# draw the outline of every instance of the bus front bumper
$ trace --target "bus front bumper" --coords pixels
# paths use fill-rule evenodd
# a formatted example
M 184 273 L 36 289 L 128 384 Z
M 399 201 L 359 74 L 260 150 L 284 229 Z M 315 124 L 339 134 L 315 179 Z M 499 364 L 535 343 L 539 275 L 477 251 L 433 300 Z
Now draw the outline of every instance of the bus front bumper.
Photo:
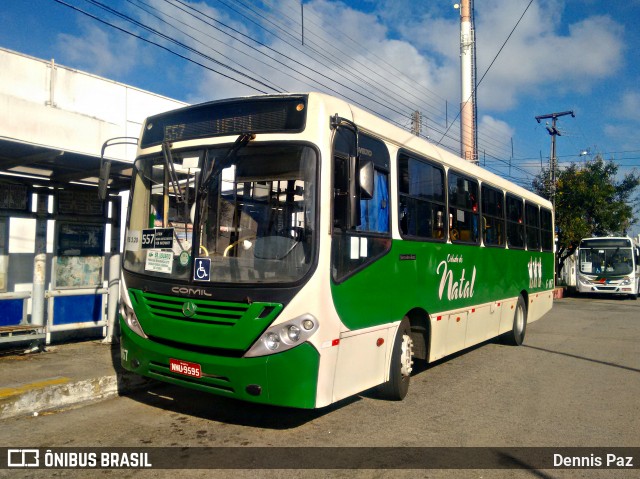
M 305 343 L 295 348 L 273 355 L 250 358 L 221 356 L 171 347 L 141 337 L 132 331 L 120 317 L 121 339 L 121 364 L 127 370 L 147 377 L 213 394 L 259 403 L 298 408 L 315 408 L 319 363 L 319 353 L 311 344 Z M 187 374 L 177 373 L 170 368 L 170 359 L 182 363 Z M 193 374 L 199 368 L 200 372 Z
M 613 284 L 589 282 L 578 280 L 577 285 L 577 291 L 580 293 L 598 293 L 621 294 L 635 294 L 635 289 L 633 284 L 623 284 L 617 283 Z

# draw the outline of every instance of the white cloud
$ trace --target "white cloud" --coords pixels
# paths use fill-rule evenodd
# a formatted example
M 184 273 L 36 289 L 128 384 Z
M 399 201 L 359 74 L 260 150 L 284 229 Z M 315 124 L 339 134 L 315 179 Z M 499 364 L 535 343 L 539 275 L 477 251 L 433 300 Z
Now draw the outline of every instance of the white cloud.
M 554 16 L 549 14 L 550 8 L 539 8 L 537 4 L 533 4 L 491 68 L 478 91 L 478 102 L 485 108 L 497 111 L 513 108 L 525 95 L 534 94 L 542 98 L 547 97 L 547 91 L 553 95 L 575 91 L 587 92 L 596 81 L 615 75 L 622 64 L 623 50 L 622 27 L 609 18 L 602 16 L 582 19 L 570 24 L 566 32 L 559 32 Z M 500 9 L 496 9 L 495 16 L 484 16 L 477 24 L 478 38 L 478 74 L 482 75 L 487 69 L 513 26 L 521 14 L 513 11 L 515 2 L 509 2 L 512 8 L 506 9 L 508 16 Z M 518 10 L 523 6 L 518 3 Z M 503 28 L 492 28 L 499 25 Z
M 609 119 L 601 125 L 601 130 L 607 143 L 616 147 L 609 147 L 614 148 L 618 151 L 634 151 L 640 149 L 640 138 L 637 133 L 638 127 L 640 120 L 638 116 L 638 111 L 640 111 L 640 91 L 634 90 L 627 90 L 622 92 L 615 102 L 603 106 L 601 107 L 611 113 L 606 117 L 602 117 Z
M 130 72 L 134 68 L 140 66 L 140 58 L 145 58 L 140 53 L 139 41 L 132 37 L 126 38 L 121 35 L 115 35 L 88 21 L 81 21 L 80 26 L 82 33 L 79 37 L 64 33 L 59 34 L 56 39 L 57 49 L 61 51 L 65 63 L 71 64 L 95 74 L 115 79 Z
M 640 120 L 638 113 L 640 110 L 640 91 L 627 91 L 622 94 L 618 108 L 612 109 L 618 113 L 619 118 L 636 122 Z
M 544 97 L 550 88 L 554 94 L 578 90 L 586 93 L 596 81 L 615 75 L 622 66 L 624 48 L 623 27 L 607 16 L 578 17 L 573 20 L 563 15 L 565 1 L 561 0 L 539 0 L 531 5 L 478 89 L 478 102 L 484 110 L 503 111 L 513 108 L 527 95 L 535 94 Z M 408 0 L 381 0 L 379 13 L 384 20 L 393 23 L 396 32 L 417 47 L 428 62 L 451 72 L 439 76 L 451 80 L 457 76 L 459 68 L 459 18 L 457 12 L 430 3 L 419 10 Z M 521 16 L 527 3 L 510 0 L 487 0 L 476 4 L 475 15 L 478 81 L 486 71 Z M 448 81 L 438 85 L 447 98 L 459 98 L 459 83 Z
M 496 131 L 502 132 L 503 136 L 507 138 L 515 136 L 515 130 L 507 123 L 501 120 L 499 120 L 489 115 L 482 115 L 478 124 L 478 129 L 480 133 L 484 135 L 490 136 L 494 135 Z
M 640 142 L 637 136 L 637 125 L 633 125 L 628 123 L 608 123 L 603 125 L 602 129 L 605 136 L 609 143 L 615 145 L 615 149 L 621 152 L 626 150 L 631 151 L 637 151 L 640 147 Z

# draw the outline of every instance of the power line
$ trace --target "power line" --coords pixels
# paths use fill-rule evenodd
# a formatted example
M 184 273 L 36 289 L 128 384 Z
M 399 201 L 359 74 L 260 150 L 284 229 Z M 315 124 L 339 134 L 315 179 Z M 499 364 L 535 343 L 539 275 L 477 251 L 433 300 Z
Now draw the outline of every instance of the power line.
M 407 113 L 405 112 L 401 112 L 396 109 L 395 106 L 391 106 L 388 104 L 383 104 L 379 102 L 375 102 L 377 103 L 381 106 L 385 107 L 396 113 L 400 115 L 404 118 L 407 118 Z M 179 0 L 174 0 L 174 2 L 176 2 L 186 6 L 186 7 L 199 13 L 209 18 L 211 18 L 211 17 L 198 10 L 193 7 L 188 6 Z M 367 108 L 366 106 L 361 104 L 360 102 L 354 101 L 354 99 L 347 96 L 348 99 L 352 102 L 361 106 L 365 108 Z M 348 86 L 343 84 L 344 83 L 337 82 L 338 84 L 351 90 L 351 91 L 355 91 L 354 89 Z M 302 64 L 299 62 L 297 62 L 306 68 L 308 68 L 317 73 L 319 73 L 317 71 L 306 65 Z M 373 100 L 370 96 L 364 95 L 360 92 L 358 91 L 359 94 L 370 100 Z M 382 115 L 378 112 L 377 114 L 389 120 L 394 121 L 385 115 Z M 306 54 L 305 53 L 301 51 L 299 47 L 295 46 L 293 47 L 297 49 L 297 50 L 304 54 Z M 257 42 L 259 43 L 263 46 L 270 48 L 263 43 L 265 42 Z M 447 148 L 453 150 L 451 151 L 456 151 L 452 148 L 447 146 Z M 368 92 L 367 93 L 371 94 L 372 93 L 368 90 L 364 90 Z M 405 107 L 410 108 L 410 106 L 405 104 Z M 432 129 L 437 130 L 432 125 Z M 168 3 L 169 3 L 168 0 L 163 0 Z M 216 21 L 217 23 L 221 23 L 222 25 L 222 22 Z M 180 8 L 180 10 L 185 11 L 184 9 Z M 281 53 L 276 51 L 276 52 L 282 54 L 280 55 L 285 55 Z M 326 58 L 327 58 L 326 55 L 322 55 Z M 226 27 L 228 27 L 228 25 L 224 24 Z M 380 99 L 380 95 L 375 95 L 379 97 Z M 393 121 L 395 122 L 394 123 L 398 124 L 398 122 Z M 196 18 L 195 15 L 191 14 L 192 15 Z M 200 21 L 204 21 L 201 18 Z M 253 39 L 251 40 L 255 41 L 257 40 Z M 338 66 L 342 68 L 344 68 L 339 65 Z M 332 81 L 336 82 L 336 79 Z M 322 85 L 325 87 L 326 89 L 326 85 Z M 234 11 L 238 11 L 236 10 L 234 9 Z M 236 31 L 237 33 L 237 30 L 233 30 Z M 289 42 L 286 43 L 290 44 Z M 451 138 L 454 139 L 456 138 Z
M 295 59 L 279 51 L 260 41 L 250 37 L 234 28 L 229 26 L 194 7 L 186 4 L 180 0 L 172 0 L 175 2 L 216 23 L 223 25 L 237 34 L 250 40 L 263 47 L 296 64 L 299 64 L 310 71 L 347 89 L 379 105 L 387 108 L 401 116 L 405 116 L 405 114 L 365 95 L 351 87 L 329 77 L 323 73 L 315 69 L 296 61 Z M 321 85 L 328 90 L 340 96 L 345 96 L 333 88 L 328 86 L 309 76 L 271 57 L 274 60 L 279 62 L 307 78 Z M 361 102 L 351 98 L 350 101 L 359 106 L 366 108 Z M 385 115 L 378 113 L 381 116 L 395 123 L 395 121 Z M 197 16 L 187 12 L 196 18 Z M 168 3 L 170 0 L 163 0 Z
M 399 76 L 394 76 L 394 80 L 401 80 L 408 85 L 411 90 L 416 90 L 417 86 L 423 87 L 425 91 L 431 95 L 437 95 L 419 84 L 414 79 L 412 83 L 405 79 L 405 74 L 396 68 L 352 38 L 340 29 L 329 32 L 316 22 L 309 20 L 309 16 L 313 17 L 314 15 L 307 15 L 308 23 L 310 23 L 331 37 L 340 36 L 349 40 L 363 51 L 379 60 L 375 68 L 366 65 L 361 61 L 339 48 L 335 44 L 329 43 L 331 47 L 359 65 L 366 69 L 372 74 L 381 79 L 388 82 L 388 78 L 380 74 L 380 63 L 394 70 Z M 417 99 L 419 98 L 416 94 L 395 83 L 393 86 Z M 293 22 L 296 26 L 303 26 L 298 22 L 283 11 L 284 16 Z M 321 39 L 313 30 L 307 28 L 307 39 L 310 32 L 314 37 Z M 437 113 L 441 115 L 440 111 L 435 107 L 428 103 L 430 111 L 435 108 Z M 267 1 L 266 3 L 273 7 L 273 2 Z M 428 117 L 429 121 L 434 121 L 434 118 Z M 366 55 L 363 59 L 369 61 Z M 438 95 L 439 99 L 446 100 Z
M 400 76 L 394 76 L 394 80 L 401 80 L 406 83 L 410 84 L 410 88 L 415 90 L 418 85 L 414 79 L 410 81 L 405 79 L 406 75 L 388 63 L 383 59 L 374 53 L 362 46 L 362 44 L 354 40 L 348 35 L 341 30 L 337 29 L 335 31 L 329 32 L 316 23 L 312 21 L 310 22 L 321 30 L 332 36 L 338 35 L 348 39 L 369 55 L 371 55 L 387 66 L 394 69 Z M 335 50 L 345 55 L 352 60 L 366 68 L 373 74 L 386 80 L 388 79 L 381 76 L 378 72 L 380 68 L 379 62 L 375 69 L 371 69 L 352 56 L 346 53 L 335 45 L 335 43 L 328 44 Z M 442 130 L 433 127 L 433 122 L 439 123 L 435 118 L 427 116 L 432 130 L 437 133 L 442 133 Z M 418 100 L 416 95 L 401 87 L 395 82 L 392 86 L 394 90 L 398 88 Z M 436 107 L 436 111 L 445 128 L 448 126 L 448 122 Z M 291 17 L 283 13 L 286 17 L 293 21 L 296 25 L 300 26 L 301 24 Z M 495 128 L 485 126 L 484 130 L 492 130 L 498 132 Z M 432 105 L 428 103 L 429 110 L 433 110 Z M 494 138 L 494 144 L 501 141 Z M 315 36 L 319 38 L 313 31 L 309 31 Z M 502 142 L 502 146 L 508 146 L 506 143 Z M 274 5 L 269 0 L 268 5 Z M 418 106 L 418 109 L 423 109 L 423 106 Z M 425 89 L 427 92 L 432 93 L 429 89 Z M 416 104 L 408 108 L 415 108 Z M 445 99 L 438 95 L 438 98 Z M 455 139 L 459 142 L 459 137 Z M 368 60 L 367 56 L 363 57 Z M 452 123 L 455 124 L 456 120 Z
M 277 91 L 277 89 L 270 85 L 238 70 L 210 56 L 205 54 L 198 50 L 163 33 L 136 20 L 131 17 L 112 8 L 96 0 L 83 0 L 86 2 L 94 5 L 122 19 L 142 28 L 147 31 L 160 37 L 193 53 L 202 57 L 235 73 L 251 80 L 267 88 Z
M 307 40 L 306 47 L 328 62 L 343 70 L 345 74 L 358 78 L 361 83 L 367 85 L 377 91 L 381 92 L 388 97 L 392 95 L 395 97 L 395 102 L 389 102 L 389 98 L 384 98 L 370 89 L 363 89 L 371 96 L 362 95 L 372 101 L 371 95 L 385 102 L 385 107 L 405 117 L 407 116 L 409 111 L 413 111 L 414 106 L 404 102 L 405 98 L 395 94 L 392 89 L 381 90 L 382 86 L 375 80 L 362 76 L 356 69 L 347 69 L 341 64 L 335 61 L 330 53 L 321 46 L 314 42 Z M 230 7 L 228 3 L 223 0 L 216 0 L 220 3 L 230 8 L 262 29 L 280 39 L 299 52 L 305 55 L 310 56 L 302 48 L 286 39 L 267 29 L 248 17 L 237 9 Z M 240 0 L 239 3 L 251 12 L 258 16 L 288 35 L 293 36 L 267 18 L 266 16 L 259 13 L 253 8 L 248 6 Z M 353 57 L 332 45 L 333 48 L 361 66 L 368 69 L 368 67 Z M 397 103 L 405 107 L 408 111 L 402 112 L 395 110 Z M 336 73 L 338 73 L 325 63 L 319 62 Z M 316 48 L 308 47 L 313 44 Z M 377 75 L 377 72 L 370 70 L 373 73 Z M 432 126 L 433 130 L 438 131 L 437 129 Z M 360 93 L 361 88 L 360 86 L 358 93 Z M 297 42 L 297 38 L 293 37 Z
M 261 93 L 266 93 L 261 86 L 276 92 L 286 92 L 285 88 L 275 83 L 273 77 L 269 79 L 256 73 L 252 69 L 250 74 L 229 66 L 234 64 L 247 71 L 247 66 L 241 64 L 201 41 L 192 34 L 187 32 L 185 28 L 219 42 L 216 38 L 192 25 L 180 20 L 178 15 L 167 13 L 140 0 L 136 0 L 137 4 L 130 0 L 125 0 L 135 7 L 188 38 L 192 45 L 186 43 L 165 32 L 163 32 L 112 8 L 108 7 L 104 4 L 95 0 L 85 0 L 85 1 L 106 11 L 158 37 L 163 41 L 172 43 L 192 54 L 200 56 L 234 73 L 228 75 L 194 60 L 190 57 L 124 28 L 120 27 L 97 16 L 84 11 L 61 0 L 55 0 L 59 3 L 88 16 L 106 25 L 146 42 L 157 46 L 177 56 L 241 84 Z M 392 95 L 387 94 L 394 88 L 385 88 L 385 99 L 368 88 L 362 88 L 362 82 L 376 90 L 386 87 L 374 80 L 375 85 L 365 82 L 357 75 L 352 75 L 360 80 L 357 84 L 358 90 L 309 66 L 246 34 L 179 0 L 164 0 L 170 7 L 185 13 L 248 48 L 252 52 L 286 68 L 296 80 L 311 86 L 308 80 L 333 93 L 343 97 L 348 101 L 371 111 L 381 117 L 401 127 L 407 127 L 400 122 L 362 103 L 351 95 L 341 93 L 329 85 L 336 84 L 397 115 L 406 122 L 409 117 L 409 113 L 398 110 L 396 106 L 413 107 L 404 103 L 405 96 L 396 92 Z M 482 142 L 485 150 L 497 153 L 493 157 L 497 158 L 503 146 L 495 136 L 482 137 Z M 336 56 L 313 41 L 307 40 L 306 48 L 323 58 Z M 276 68 L 266 62 L 254 57 L 230 44 L 224 44 L 233 49 L 269 68 Z M 432 132 L 438 132 L 437 123 L 427 117 L 430 123 L 429 127 Z M 294 67 L 289 62 L 302 67 L 317 75 L 311 76 Z M 203 47 L 218 55 L 222 61 L 202 52 Z M 252 85 L 233 76 L 233 74 L 242 76 L 257 84 Z M 259 17 L 266 18 L 260 13 L 241 3 L 246 8 Z M 344 66 L 333 60 L 329 62 L 344 70 Z M 455 148 L 445 144 L 441 146 L 456 152 Z M 247 41 L 258 45 L 260 49 L 250 45 Z M 298 48 L 299 53 L 309 56 L 307 52 L 302 51 Z M 323 64 L 336 74 L 333 68 Z M 276 34 L 269 32 L 277 38 L 281 38 Z M 276 56 L 283 58 L 287 62 L 280 60 Z M 451 135 L 450 140 L 458 140 Z M 340 53 L 344 54 L 343 50 L 337 49 Z M 309 44 L 317 46 L 312 49 Z M 378 102 L 373 96 L 382 100 Z M 171 18 L 173 22 L 164 19 Z M 354 83 L 353 78 L 348 81 Z M 282 72 L 281 68 L 275 71 Z M 181 29 L 177 24 L 183 25 Z M 329 82 L 321 81 L 323 78 Z M 451 123 L 455 124 L 457 119 Z M 506 163 L 505 160 L 498 160 Z
M 124 0 L 128 3 L 157 19 L 161 22 L 183 34 L 195 42 L 203 46 L 216 53 L 227 60 L 245 69 L 245 67 L 223 53 L 206 44 L 198 39 L 173 25 L 168 21 L 158 16 L 161 15 L 166 18 L 168 15 L 141 0 Z M 173 17 L 173 20 L 182 25 L 215 41 L 219 42 L 221 41 L 205 32 L 197 29 Z M 269 64 L 251 56 L 240 50 L 233 48 L 238 52 L 254 60 L 272 68 Z M 276 91 L 283 93 L 287 91 L 283 88 L 272 83 L 272 88 Z M 253 73 L 258 77 L 267 82 L 271 81 L 260 75 Z M 160 14 L 157 15 L 147 9 L 155 10 Z
M 159 47 L 166 51 L 223 76 L 246 86 L 261 93 L 268 93 L 268 92 L 200 63 L 167 47 L 132 32 L 100 18 L 99 17 L 61 0 L 53 0 L 59 3 L 117 30 Z M 139 22 L 136 23 L 142 27 L 151 32 L 156 34 L 165 39 L 183 47 L 192 52 L 200 55 L 213 61 L 215 60 L 188 46 Z M 179 3 L 220 24 L 245 37 L 250 38 L 232 27 L 218 21 L 198 10 L 185 4 L 179 0 L 175 0 Z M 297 70 L 293 70 L 336 94 L 340 96 L 345 96 L 333 88 Z M 304 67 L 331 81 L 333 81 L 358 94 L 358 92 L 352 88 L 342 84 L 307 66 Z M 257 40 L 251 39 L 255 42 L 280 55 L 294 62 L 294 59 L 280 52 Z M 377 115 L 395 124 L 400 125 L 397 121 L 377 111 Z M 113 10 L 93 0 L 84 0 L 86 1 L 107 10 Z M 346 97 L 349 101 L 366 109 L 367 107 L 357 100 L 353 98 Z M 127 16 L 116 11 L 111 12 L 125 19 Z M 274 60 L 291 69 L 290 66 L 272 57 L 268 57 Z M 392 110 L 396 113 L 402 116 L 402 112 Z M 218 30 L 228 35 L 228 33 L 218 28 Z M 253 81 L 259 83 L 261 82 L 253 78 Z M 382 106 L 386 106 L 379 102 L 375 102 Z
M 174 51 L 167 47 L 113 24 L 96 16 L 73 5 L 67 3 L 62 0 L 52 0 L 88 17 L 128 35 L 132 36 L 140 40 L 158 47 L 174 55 L 220 75 L 250 88 L 260 93 L 266 94 L 267 92 L 247 83 L 194 60 L 186 56 Z

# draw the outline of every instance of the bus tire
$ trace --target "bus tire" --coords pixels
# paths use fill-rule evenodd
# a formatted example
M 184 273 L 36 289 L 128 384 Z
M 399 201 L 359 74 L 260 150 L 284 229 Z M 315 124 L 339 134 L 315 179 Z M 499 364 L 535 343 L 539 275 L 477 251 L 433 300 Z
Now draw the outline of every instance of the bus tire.
M 413 345 L 409 320 L 405 317 L 400 324 L 395 338 L 390 366 L 389 377 L 388 381 L 378 386 L 377 390 L 378 396 L 384 399 L 398 401 L 403 400 L 409 390 L 410 377 L 413 363 L 412 359 Z
M 515 309 L 512 330 L 504 334 L 505 343 L 516 346 L 519 346 L 523 343 L 526 331 L 527 319 L 527 310 L 524 298 L 520 294 Z

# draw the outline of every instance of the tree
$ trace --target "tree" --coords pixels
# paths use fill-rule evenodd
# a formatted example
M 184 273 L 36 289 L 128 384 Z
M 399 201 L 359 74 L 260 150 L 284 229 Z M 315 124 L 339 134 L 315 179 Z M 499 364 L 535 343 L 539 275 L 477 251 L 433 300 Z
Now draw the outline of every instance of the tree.
M 555 188 L 555 223 L 558 234 L 557 265 L 557 275 L 561 271 L 567 257 L 574 253 L 582 238 L 594 236 L 619 235 L 626 235 L 629 228 L 638 221 L 634 216 L 631 198 L 635 190 L 640 184 L 640 176 L 634 171 L 624 176 L 621 182 L 617 180 L 618 166 L 612 161 L 605 161 L 599 154 L 594 159 L 583 164 L 573 164 L 558 172 Z M 549 169 L 544 170 L 533 180 L 533 188 L 539 195 L 550 199 L 552 190 L 549 178 Z

